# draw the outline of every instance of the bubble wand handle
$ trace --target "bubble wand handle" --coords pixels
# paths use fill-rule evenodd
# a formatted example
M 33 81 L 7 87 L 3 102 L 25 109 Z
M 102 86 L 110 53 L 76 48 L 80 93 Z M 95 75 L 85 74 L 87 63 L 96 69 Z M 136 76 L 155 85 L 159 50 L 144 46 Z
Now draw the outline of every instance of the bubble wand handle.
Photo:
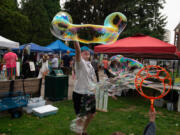
M 150 99 L 151 103 L 151 107 L 150 105 L 152 111 L 154 112 L 155 111 L 154 106 L 154 99 Z

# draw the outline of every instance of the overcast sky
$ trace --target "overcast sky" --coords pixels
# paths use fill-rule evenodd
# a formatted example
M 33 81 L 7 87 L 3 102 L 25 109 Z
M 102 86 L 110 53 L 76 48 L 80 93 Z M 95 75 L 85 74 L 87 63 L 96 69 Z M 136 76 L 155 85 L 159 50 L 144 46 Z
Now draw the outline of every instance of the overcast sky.
M 166 4 L 164 6 L 164 10 L 163 8 L 162 13 L 166 15 L 167 16 L 167 20 L 168 22 L 166 26 L 166 30 L 167 29 L 171 31 L 171 41 L 170 41 L 173 45 L 174 41 L 174 30 L 176 26 L 177 26 L 180 21 L 180 13 L 179 15 L 180 11 L 180 6 L 179 8 L 180 4 L 180 0 L 166 0 Z
M 164 14 L 168 17 L 167 20 L 168 22 L 166 28 L 170 30 L 174 30 L 174 29 L 178 24 L 180 21 L 180 13 L 179 15 L 180 11 L 180 0 L 166 0 L 166 5 L 165 3 L 164 8 L 162 12 Z

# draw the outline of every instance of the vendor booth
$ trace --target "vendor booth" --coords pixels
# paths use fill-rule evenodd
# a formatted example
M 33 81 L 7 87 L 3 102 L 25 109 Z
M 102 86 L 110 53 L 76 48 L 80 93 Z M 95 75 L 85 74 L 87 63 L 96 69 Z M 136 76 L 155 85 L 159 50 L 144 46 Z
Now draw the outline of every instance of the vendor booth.
M 0 63 L 1 61 L 3 58 L 4 52 L 5 54 L 5 49 L 10 48 L 19 48 L 19 43 L 8 39 L 4 37 L 0 36 L 0 50 L 1 48 L 0 53 Z M 5 69 L 6 69 L 1 62 L 0 65 L 0 80 L 4 80 L 5 78 Z M 18 65 L 19 65 L 19 62 L 15 63 Z M 18 69 L 17 71 L 19 71 Z
M 178 55 L 176 46 L 165 42 L 155 38 L 149 36 L 141 35 L 137 35 L 135 36 L 129 37 L 122 39 L 119 40 L 112 44 L 108 45 L 99 45 L 94 48 L 95 53 L 101 53 L 108 54 L 112 55 L 121 54 L 127 57 L 139 58 L 148 59 L 149 64 L 152 65 L 160 64 L 162 66 L 166 65 L 167 62 L 171 63 L 171 64 L 167 66 L 170 67 L 170 71 L 172 76 L 172 82 L 171 93 L 166 97 L 168 101 L 176 103 L 175 104 L 176 107 L 177 105 L 177 110 L 180 111 L 180 96 L 178 102 L 177 101 L 178 97 L 177 99 L 178 94 L 180 95 L 180 89 L 179 85 L 177 85 L 175 77 L 175 64 L 178 60 Z M 160 89 L 160 85 L 155 87 L 159 87 Z
M 4 72 L 1 72 L 0 77 L 0 95 L 2 95 L 2 93 L 15 93 L 23 90 L 23 88 L 27 95 L 28 94 L 32 96 L 40 96 L 41 84 L 41 79 L 35 78 L 21 79 L 11 80 L 7 80 L 5 72 L 6 70 L 6 68 L 1 70 Z M 12 48 L 12 50 L 23 50 L 23 48 L 27 45 L 20 46 L 19 48 L 19 43 L 17 42 L 12 41 L 4 38 L 0 36 L 0 47 L 5 48 Z M 49 49 L 49 50 L 47 48 L 38 46 L 38 45 L 32 43 L 28 44 L 31 46 L 32 51 L 40 50 L 46 51 L 53 51 Z M 20 76 L 20 62 L 17 62 L 16 65 L 17 76 Z
M 75 50 L 67 46 L 62 42 L 60 40 L 56 40 L 56 41 L 46 46 L 46 48 L 51 49 L 56 52 L 63 52 L 61 53 L 66 52 L 69 50 L 71 52 L 75 52 Z
M 165 42 L 155 38 L 148 36 L 142 35 L 138 35 L 136 36 L 129 37 L 122 39 L 121 39 L 112 44 L 108 45 L 101 45 L 95 46 L 94 51 L 97 53 L 104 53 L 121 54 L 128 57 L 149 58 L 155 58 L 172 59 L 176 59 L 178 58 L 175 52 L 176 52 L 176 46 Z
M 19 43 L 8 39 L 1 36 L 0 37 L 0 48 L 18 48 L 19 47 Z
M 27 46 L 29 46 L 31 52 L 51 52 L 54 50 L 41 46 L 34 43 L 29 43 L 27 44 L 22 45 L 18 48 L 13 48 L 14 51 L 21 50 L 21 51 Z

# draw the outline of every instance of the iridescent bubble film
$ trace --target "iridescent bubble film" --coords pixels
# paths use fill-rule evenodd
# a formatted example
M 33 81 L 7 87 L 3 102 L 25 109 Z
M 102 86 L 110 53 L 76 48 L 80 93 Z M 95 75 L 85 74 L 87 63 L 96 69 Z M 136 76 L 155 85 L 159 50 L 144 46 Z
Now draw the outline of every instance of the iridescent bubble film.
M 115 42 L 119 36 L 126 26 L 127 22 L 127 20 L 126 18 L 122 13 L 118 12 L 113 13 L 107 16 L 103 25 L 84 24 L 80 25 L 72 24 L 72 19 L 70 15 L 68 13 L 64 12 L 60 12 L 56 14 L 52 21 L 50 31 L 51 29 L 52 34 L 58 38 L 67 41 L 78 41 L 80 42 L 89 44 L 90 43 L 95 43 L 110 44 Z
M 116 56 L 112 56 L 110 60 L 111 60 L 111 64 L 110 67 L 112 72 L 117 73 L 128 71 L 134 69 L 132 68 L 136 69 L 139 68 L 143 68 L 143 64 L 142 64 L 136 60 L 126 57 L 125 57 L 121 55 L 114 55 Z

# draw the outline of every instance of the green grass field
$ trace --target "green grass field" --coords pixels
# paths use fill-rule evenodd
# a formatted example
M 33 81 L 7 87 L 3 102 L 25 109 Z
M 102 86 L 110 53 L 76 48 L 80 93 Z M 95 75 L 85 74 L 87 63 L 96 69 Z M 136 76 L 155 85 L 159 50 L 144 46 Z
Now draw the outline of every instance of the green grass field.
M 137 135 L 142 135 L 144 128 L 148 122 L 149 101 L 144 99 L 140 97 L 119 97 L 117 101 L 110 98 L 109 99 L 108 112 L 106 113 L 102 112 L 98 112 L 91 124 L 89 126 L 88 131 L 90 135 L 109 135 L 115 131 L 122 131 L 128 135 L 132 134 Z M 54 106 L 57 106 L 59 109 L 58 114 L 42 118 L 39 118 L 33 115 L 24 114 L 21 118 L 17 119 L 11 119 L 10 115 L 0 116 L 0 135 L 59 135 L 75 135 L 69 129 L 70 122 L 75 118 L 72 101 L 62 101 L 54 103 Z M 157 131 L 156 135 L 180 135 L 180 113 L 176 112 L 170 112 L 165 108 L 156 108 L 157 112 L 157 116 L 156 121 Z

